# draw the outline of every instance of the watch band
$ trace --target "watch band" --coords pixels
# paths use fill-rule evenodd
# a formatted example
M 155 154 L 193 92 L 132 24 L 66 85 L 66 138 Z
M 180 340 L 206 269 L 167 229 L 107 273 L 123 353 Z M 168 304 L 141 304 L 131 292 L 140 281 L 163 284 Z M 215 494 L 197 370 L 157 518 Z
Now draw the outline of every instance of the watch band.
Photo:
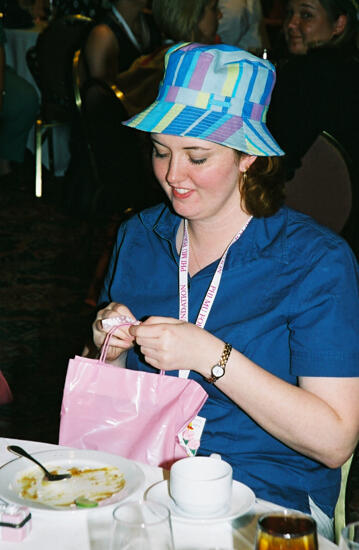
M 232 349 L 232 345 L 226 342 L 220 359 L 218 363 L 212 367 L 211 372 L 212 372 L 211 376 L 207 379 L 208 382 L 213 384 L 214 383 L 225 374 L 225 369 Z M 220 376 L 216 376 L 213 371 L 215 367 L 219 367 L 217 366 L 222 367 L 223 371 L 223 372 Z

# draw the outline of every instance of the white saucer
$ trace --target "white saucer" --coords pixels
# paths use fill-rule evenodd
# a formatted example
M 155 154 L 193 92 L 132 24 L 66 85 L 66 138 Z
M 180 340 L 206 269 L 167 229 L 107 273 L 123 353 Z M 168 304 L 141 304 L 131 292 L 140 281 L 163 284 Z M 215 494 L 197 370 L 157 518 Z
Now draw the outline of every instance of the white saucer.
M 159 502 L 166 505 L 170 510 L 171 514 L 171 518 L 179 521 L 192 523 L 207 522 L 215 523 L 232 520 L 247 513 L 251 509 L 255 502 L 255 494 L 249 487 L 237 481 L 233 480 L 232 493 L 232 501 L 230 509 L 225 513 L 219 514 L 218 516 L 200 517 L 186 516 L 176 505 L 170 496 L 169 491 L 169 481 L 165 480 L 155 484 L 146 491 L 145 498 Z

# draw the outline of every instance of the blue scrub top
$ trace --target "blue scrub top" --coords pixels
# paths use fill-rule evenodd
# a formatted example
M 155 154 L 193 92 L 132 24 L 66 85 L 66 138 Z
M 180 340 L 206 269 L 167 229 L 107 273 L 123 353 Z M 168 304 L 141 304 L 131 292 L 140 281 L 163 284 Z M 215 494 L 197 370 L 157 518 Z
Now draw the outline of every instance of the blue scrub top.
M 258 365 L 291 384 L 296 385 L 298 376 L 359 377 L 359 315 L 358 266 L 353 254 L 343 239 L 306 216 L 285 207 L 269 218 L 253 218 L 242 236 L 229 249 L 219 289 L 205 327 L 209 332 L 226 341 Z M 270 500 L 284 506 L 310 512 L 308 496 L 328 515 L 332 518 L 340 486 L 340 469 L 331 469 L 291 449 L 265 431 L 214 385 L 207 383 L 198 373 L 191 371 L 190 376 L 202 385 L 210 396 L 199 414 L 207 418 L 198 453 L 204 456 L 216 451 L 233 466 L 234 478 L 252 487 L 258 497 Z M 125 304 L 138 320 L 154 315 L 178 318 L 178 254 L 176 250 L 176 234 L 181 219 L 162 204 L 134 216 L 121 226 L 99 303 L 117 302 Z M 218 262 L 216 261 L 189 279 L 189 321 L 194 323 Z M 145 361 L 135 347 L 128 353 L 127 368 L 155 372 Z M 179 371 L 171 371 L 167 375 L 177 375 Z

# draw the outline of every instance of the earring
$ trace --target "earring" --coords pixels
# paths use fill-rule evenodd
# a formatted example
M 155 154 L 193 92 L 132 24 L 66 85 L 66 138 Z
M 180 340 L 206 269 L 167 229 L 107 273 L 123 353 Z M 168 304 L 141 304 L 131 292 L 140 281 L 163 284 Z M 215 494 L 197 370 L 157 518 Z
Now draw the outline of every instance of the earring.
M 242 184 L 246 184 L 247 177 L 247 173 L 248 172 L 244 171 L 242 177 Z

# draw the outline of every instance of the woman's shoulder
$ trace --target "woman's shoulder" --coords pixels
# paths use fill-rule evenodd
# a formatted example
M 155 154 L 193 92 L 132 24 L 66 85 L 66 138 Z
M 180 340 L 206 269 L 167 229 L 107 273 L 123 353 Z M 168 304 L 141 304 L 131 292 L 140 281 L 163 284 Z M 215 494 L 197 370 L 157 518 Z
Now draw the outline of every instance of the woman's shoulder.
M 105 11 L 96 21 L 96 25 L 95 28 L 107 27 L 107 29 L 109 29 L 116 35 L 125 35 L 125 32 L 121 26 L 117 24 L 117 23 L 112 14 L 113 13 L 109 11 Z
M 324 258 L 330 263 L 334 257 L 348 256 L 354 258 L 351 248 L 343 238 L 329 228 L 322 225 L 309 216 L 284 205 L 274 216 L 258 219 L 258 229 L 255 237 L 259 249 L 266 255 L 274 255 L 282 262 L 298 268 L 313 265 Z
M 133 212 L 124 223 L 125 226 L 132 229 L 138 228 L 138 226 L 142 226 L 148 230 L 152 231 L 156 227 L 165 224 L 173 225 L 178 218 L 168 207 L 165 203 L 159 203 L 155 205 L 144 209 L 138 212 Z
M 303 262 L 316 262 L 324 258 L 329 264 L 336 257 L 348 258 L 356 263 L 353 252 L 347 242 L 339 234 L 327 227 L 319 223 L 312 217 L 287 207 L 283 207 L 282 211 L 285 218 L 285 237 L 288 259 L 290 261 Z
M 135 213 L 122 222 L 119 228 L 117 239 L 117 246 L 121 245 L 124 241 L 128 244 L 132 242 L 141 243 L 141 246 L 147 246 L 149 242 L 161 240 L 161 239 L 172 240 L 175 236 L 181 219 L 162 202 L 156 205 Z

